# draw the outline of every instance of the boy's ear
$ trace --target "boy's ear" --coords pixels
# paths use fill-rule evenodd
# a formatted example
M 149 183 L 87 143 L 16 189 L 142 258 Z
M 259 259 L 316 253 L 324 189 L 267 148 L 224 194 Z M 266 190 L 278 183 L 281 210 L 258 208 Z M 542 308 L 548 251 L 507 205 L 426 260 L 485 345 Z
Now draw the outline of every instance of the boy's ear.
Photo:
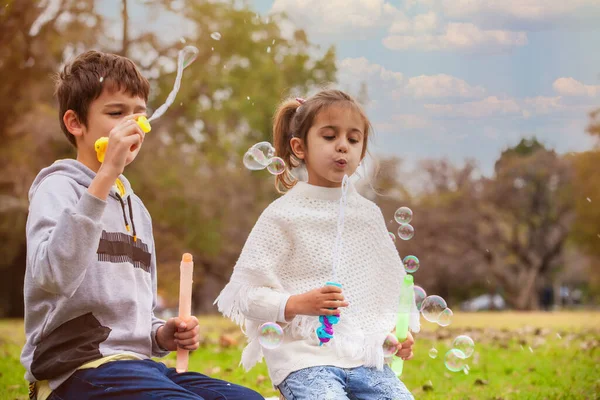
M 304 160 L 306 150 L 305 150 L 303 141 L 299 138 L 295 137 L 293 137 L 290 141 L 291 150 L 296 157 L 301 160 Z
M 63 121 L 67 129 L 70 133 L 76 137 L 81 137 L 83 134 L 84 125 L 80 121 L 76 113 L 72 110 L 67 110 L 63 116 Z

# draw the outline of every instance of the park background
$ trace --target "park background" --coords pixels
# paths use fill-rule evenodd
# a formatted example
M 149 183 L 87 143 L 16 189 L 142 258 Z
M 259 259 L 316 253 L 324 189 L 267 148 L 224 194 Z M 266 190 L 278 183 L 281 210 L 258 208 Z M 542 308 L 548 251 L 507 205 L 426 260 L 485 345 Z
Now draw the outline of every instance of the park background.
M 191 0 L 1 0 L 0 5 L 0 135 L 0 319 L 0 398 L 26 398 L 18 355 L 23 342 L 23 282 L 26 254 L 25 233 L 29 188 L 38 171 L 57 159 L 75 156 L 59 127 L 52 77 L 72 56 L 91 48 L 123 54 L 135 60 L 151 83 L 150 110 L 163 104 L 174 83 L 177 52 L 188 44 L 199 48 L 198 59 L 184 71 L 182 86 L 172 107 L 155 123 L 136 162 L 125 173 L 153 216 L 159 271 L 159 288 L 164 316 L 177 311 L 179 261 L 184 251 L 195 255 L 194 310 L 203 323 L 203 347 L 192 355 L 192 369 L 240 382 L 273 396 L 264 364 L 245 374 L 237 365 L 244 342 L 238 329 L 216 315 L 212 302 L 227 281 L 248 233 L 264 208 L 277 197 L 271 174 L 244 169 L 241 156 L 254 143 L 270 139 L 272 116 L 279 101 L 288 96 L 308 97 L 326 84 L 348 91 L 364 105 L 375 131 L 365 175 L 357 184 L 363 194 L 380 205 L 392 233 L 398 228 L 392 216 L 400 205 L 414 210 L 415 238 L 396 242 L 401 255 L 415 254 L 422 261 L 414 280 L 429 293 L 442 296 L 456 313 L 453 323 L 445 329 L 426 322 L 417 338 L 416 357 L 407 368 L 404 379 L 417 398 L 598 398 L 600 392 L 598 343 L 600 339 L 600 197 L 600 52 L 600 3 L 594 0 L 560 1 L 426 0 L 303 0 L 205 1 Z M 455 335 L 469 333 L 478 346 L 468 375 L 445 371 L 442 355 Z M 436 360 L 427 356 L 432 345 L 441 352 Z

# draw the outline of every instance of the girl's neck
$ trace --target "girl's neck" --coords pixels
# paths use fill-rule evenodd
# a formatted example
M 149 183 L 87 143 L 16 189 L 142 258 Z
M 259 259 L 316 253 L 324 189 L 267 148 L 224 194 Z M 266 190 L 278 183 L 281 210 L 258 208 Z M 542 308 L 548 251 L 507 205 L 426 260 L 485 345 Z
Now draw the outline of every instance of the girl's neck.
M 310 198 L 325 200 L 339 201 L 342 191 L 341 186 L 337 187 L 329 187 L 314 185 L 309 182 L 299 181 L 292 190 L 297 193 Z M 348 190 L 348 194 L 349 194 L 355 191 L 354 185 L 351 183 L 349 183 Z

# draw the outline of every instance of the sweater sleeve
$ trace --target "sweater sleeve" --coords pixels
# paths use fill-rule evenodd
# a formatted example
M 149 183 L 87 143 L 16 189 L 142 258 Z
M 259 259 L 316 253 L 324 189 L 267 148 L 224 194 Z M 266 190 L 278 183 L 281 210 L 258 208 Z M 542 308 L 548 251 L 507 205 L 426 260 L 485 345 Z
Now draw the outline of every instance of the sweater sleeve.
M 266 322 L 285 322 L 285 306 L 290 296 L 283 288 L 276 274 L 278 267 L 286 263 L 291 251 L 291 241 L 288 232 L 285 228 L 283 219 L 274 212 L 272 207 L 268 207 L 259 218 L 251 232 L 243 248 L 235 267 L 231 279 L 215 301 L 218 307 L 219 311 L 239 324 L 243 324 L 245 319 Z
M 94 263 L 102 230 L 101 219 L 107 203 L 93 196 L 86 191 L 80 198 L 75 188 L 76 183 L 66 176 L 52 175 L 46 178 L 32 195 L 26 229 L 27 249 L 27 266 L 34 280 L 39 287 L 51 293 L 67 297 L 73 296 L 84 278 L 88 266 Z

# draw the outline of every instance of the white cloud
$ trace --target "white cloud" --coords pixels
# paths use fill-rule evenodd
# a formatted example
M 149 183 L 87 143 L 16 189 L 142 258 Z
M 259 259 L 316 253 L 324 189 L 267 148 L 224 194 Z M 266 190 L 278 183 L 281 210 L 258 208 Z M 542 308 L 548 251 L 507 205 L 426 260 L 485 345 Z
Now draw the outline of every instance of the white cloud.
M 367 58 L 347 58 L 337 62 L 338 80 L 340 87 L 354 93 L 358 92 L 362 83 L 366 83 L 369 93 L 384 93 L 392 100 L 399 100 L 408 96 L 415 99 L 460 97 L 465 98 L 482 98 L 486 92 L 482 86 L 473 86 L 461 79 L 446 74 L 430 75 L 423 75 L 406 79 L 401 72 L 390 70 L 379 64 L 371 63 Z M 380 100 L 384 99 L 379 95 Z
M 593 10 L 600 11 L 600 3 L 596 0 L 579 0 L 559 1 L 537 0 L 441 0 L 441 6 L 445 15 L 451 18 L 474 20 L 489 20 L 493 19 L 497 22 L 503 21 L 506 22 L 524 21 L 533 22 L 545 21 L 557 19 L 571 19 L 579 17 L 584 17 L 584 13 Z
M 600 85 L 586 85 L 578 81 L 571 77 L 561 77 L 554 81 L 553 85 L 553 89 L 559 94 L 566 96 L 578 96 L 585 97 L 583 96 L 594 97 L 600 95 Z
M 469 52 L 479 51 L 491 53 L 526 45 L 528 41 L 526 33 L 500 30 L 483 30 L 471 23 L 457 23 L 453 22 L 447 24 L 445 31 L 440 34 L 429 34 L 419 35 L 419 33 L 403 35 L 391 35 L 383 39 L 384 46 L 393 50 L 405 50 L 409 49 L 426 51 L 455 50 Z
M 426 129 L 434 127 L 432 121 L 422 116 L 414 114 L 396 114 L 391 117 L 392 121 L 396 122 L 395 126 L 399 126 L 404 129 Z
M 435 115 L 446 117 L 453 117 L 474 119 L 507 115 L 521 115 L 521 108 L 515 100 L 510 98 L 504 99 L 500 99 L 494 95 L 481 100 L 456 104 L 425 104 L 424 108 Z
M 562 98 L 561 96 L 552 97 L 540 96 L 535 97 L 531 98 L 524 98 L 524 105 L 528 108 L 527 113 L 529 114 L 523 116 L 527 117 L 533 113 L 538 115 L 545 114 L 549 114 L 566 109 L 566 106 L 561 102 Z
M 402 91 L 404 78 L 402 73 L 389 70 L 383 66 L 372 62 L 363 57 L 358 58 L 346 58 L 337 62 L 337 77 L 340 88 L 349 92 L 355 95 L 359 93 L 361 84 L 366 82 L 368 94 L 377 93 L 384 93 L 393 95 Z M 372 108 L 376 106 L 376 101 L 371 95 L 371 100 L 367 106 Z M 377 100 L 383 100 L 380 95 Z
M 297 26 L 318 34 L 353 35 L 363 34 L 366 30 L 376 28 L 391 23 L 392 18 L 399 12 L 395 7 L 383 0 L 329 0 L 325 1 L 319 0 L 275 0 L 270 12 L 275 13 L 284 12 Z
M 406 92 L 417 98 L 429 98 L 452 97 L 483 97 L 485 94 L 485 89 L 481 86 L 472 86 L 463 80 L 446 74 L 440 74 L 431 76 L 423 75 L 410 78 L 406 86 Z
M 394 21 L 389 29 L 390 34 L 417 33 L 433 32 L 439 28 L 440 20 L 437 14 L 431 11 L 427 13 L 416 15 L 412 19 L 399 12 L 394 19 Z

